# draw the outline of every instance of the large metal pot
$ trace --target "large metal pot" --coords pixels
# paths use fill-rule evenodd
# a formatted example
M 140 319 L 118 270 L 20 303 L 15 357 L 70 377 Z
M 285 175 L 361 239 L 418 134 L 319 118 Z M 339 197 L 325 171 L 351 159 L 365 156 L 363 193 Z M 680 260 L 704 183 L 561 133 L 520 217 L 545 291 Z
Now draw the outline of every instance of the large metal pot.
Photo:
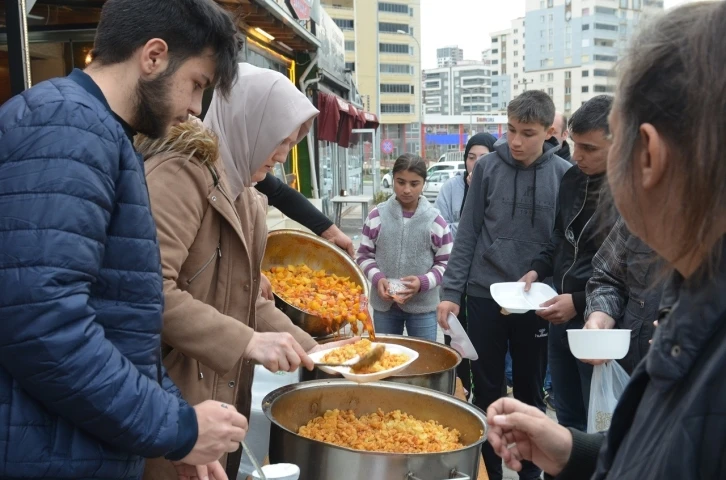
M 478 474 L 481 446 L 485 440 L 487 427 L 485 414 L 478 408 L 454 397 L 424 388 L 387 382 L 360 384 L 343 380 L 320 380 L 282 387 L 268 394 L 263 401 L 263 411 L 271 423 L 269 458 L 272 463 L 294 463 L 301 468 L 301 479 L 316 480 L 415 480 L 440 480 L 454 478 L 476 479 Z M 296 433 L 300 426 L 332 409 L 351 409 L 358 415 L 373 413 L 379 408 L 386 412 L 398 409 L 421 420 L 435 420 L 445 426 L 459 429 L 464 448 L 450 452 L 415 454 L 395 454 L 358 451 L 305 438 Z
M 261 265 L 262 270 L 267 270 L 272 267 L 304 264 L 315 270 L 322 269 L 329 273 L 344 277 L 350 277 L 350 280 L 361 286 L 365 295 L 369 295 L 368 283 L 361 269 L 347 254 L 334 245 L 319 237 L 302 231 L 290 229 L 283 229 L 270 232 L 268 236 L 267 245 Z M 275 294 L 275 304 L 281 310 L 297 325 L 313 337 L 325 337 L 331 334 L 325 322 L 319 317 L 305 312 L 289 304 Z
M 463 359 L 457 351 L 443 344 L 412 337 L 396 335 L 376 335 L 376 342 L 398 344 L 419 352 L 419 358 L 407 368 L 401 372 L 384 380 L 392 382 L 417 386 L 427 388 L 448 394 L 454 395 L 456 387 L 456 368 Z M 312 371 L 300 368 L 301 381 L 340 378 L 342 376 L 328 374 L 317 368 Z M 337 339 L 332 338 L 317 341 L 323 344 Z

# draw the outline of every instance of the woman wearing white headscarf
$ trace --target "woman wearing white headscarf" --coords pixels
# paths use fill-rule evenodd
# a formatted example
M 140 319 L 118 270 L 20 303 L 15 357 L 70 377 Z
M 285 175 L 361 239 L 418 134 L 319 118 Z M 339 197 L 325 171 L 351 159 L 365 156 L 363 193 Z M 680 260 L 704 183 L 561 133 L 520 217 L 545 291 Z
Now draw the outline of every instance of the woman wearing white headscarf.
M 315 340 L 293 324 L 273 303 L 260 295 L 260 267 L 266 243 L 266 198 L 251 187 L 277 164 L 284 162 L 291 148 L 305 136 L 318 112 L 306 97 L 283 74 L 240 63 L 238 80 L 227 100 L 215 92 L 203 126 L 196 118 L 174 128 L 164 140 L 138 139 L 137 148 L 144 155 L 147 181 L 161 250 L 165 300 L 163 333 L 164 364 L 186 400 L 193 405 L 208 399 L 214 399 L 234 406 L 242 414 L 249 416 L 254 361 L 273 371 L 291 371 L 302 365 L 312 369 L 312 362 L 306 354 L 318 348 Z M 157 459 L 147 463 L 145 479 L 164 480 L 178 478 L 170 462 Z M 230 478 L 236 478 L 241 454 L 239 450 L 222 461 Z

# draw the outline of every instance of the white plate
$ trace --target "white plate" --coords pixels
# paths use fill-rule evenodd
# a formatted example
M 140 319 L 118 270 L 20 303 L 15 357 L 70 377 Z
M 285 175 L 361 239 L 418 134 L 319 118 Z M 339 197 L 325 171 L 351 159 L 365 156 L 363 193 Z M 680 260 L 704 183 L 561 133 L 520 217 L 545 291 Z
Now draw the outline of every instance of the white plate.
M 490 291 L 493 299 L 504 309 L 510 313 L 515 314 L 521 314 L 533 310 L 542 310 L 546 307 L 540 307 L 541 304 L 558 295 L 549 285 L 539 282 L 532 283 L 529 292 L 524 292 L 525 282 L 507 282 L 502 283 L 491 284 Z
M 449 329 L 443 332 L 451 337 L 451 347 L 453 348 L 465 358 L 472 360 L 477 360 L 478 356 L 477 352 L 469 338 L 466 331 L 461 324 L 456 316 L 449 312 L 448 319 Z
M 383 344 L 388 352 L 396 354 L 405 354 L 409 357 L 408 361 L 403 364 L 391 369 L 379 372 L 368 374 L 355 374 L 351 372 L 349 367 L 316 367 L 327 373 L 341 375 L 346 379 L 360 383 L 374 382 L 388 377 L 397 373 L 403 370 L 413 363 L 419 356 L 418 352 L 403 346 L 388 343 Z M 326 349 L 328 350 L 319 351 L 309 355 L 314 362 L 321 362 L 324 355 L 333 349 Z M 355 363 L 359 357 L 357 356 L 344 363 L 349 365 Z M 372 348 L 379 344 L 372 341 Z

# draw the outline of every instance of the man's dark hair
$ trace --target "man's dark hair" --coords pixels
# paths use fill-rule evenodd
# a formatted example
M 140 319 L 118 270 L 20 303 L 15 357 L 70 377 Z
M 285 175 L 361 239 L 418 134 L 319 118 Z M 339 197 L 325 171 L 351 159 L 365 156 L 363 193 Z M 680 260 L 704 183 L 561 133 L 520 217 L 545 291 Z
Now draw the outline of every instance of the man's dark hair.
M 592 131 L 603 130 L 606 135 L 610 133 L 608 118 L 613 102 L 613 97 L 609 95 L 598 95 L 584 103 L 572 116 L 569 122 L 569 128 L 571 132 L 579 135 L 587 133 Z
M 392 169 L 392 175 L 402 171 L 410 171 L 422 177 L 425 182 L 427 175 L 427 164 L 420 156 L 410 153 L 404 153 L 397 158 Z
M 555 106 L 550 96 L 543 92 L 538 90 L 526 91 L 519 95 L 510 102 L 507 108 L 508 117 L 512 118 L 523 123 L 535 123 L 543 125 L 547 130 L 551 127 L 554 121 L 555 113 Z
M 236 36 L 237 29 L 231 15 L 211 0 L 108 0 L 103 6 L 97 29 L 92 59 L 102 65 L 118 64 L 127 60 L 150 40 L 156 38 L 164 40 L 168 44 L 170 61 L 167 74 L 173 73 L 188 59 L 202 54 L 207 47 L 212 50 L 216 64 L 213 85 L 225 95 L 229 92 L 237 77 L 239 44 Z

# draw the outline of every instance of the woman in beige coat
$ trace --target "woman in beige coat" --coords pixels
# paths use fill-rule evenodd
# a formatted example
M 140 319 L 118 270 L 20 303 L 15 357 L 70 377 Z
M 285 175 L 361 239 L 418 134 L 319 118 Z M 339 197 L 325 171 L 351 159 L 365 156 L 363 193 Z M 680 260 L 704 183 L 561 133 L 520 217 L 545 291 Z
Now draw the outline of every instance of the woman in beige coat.
M 318 112 L 309 101 L 287 78 L 276 72 L 240 63 L 239 78 L 227 101 L 215 92 L 203 126 L 196 118 L 176 127 L 162 140 L 139 139 L 136 144 L 145 159 L 146 176 L 161 249 L 165 299 L 163 339 L 165 367 L 187 401 L 193 405 L 210 398 L 233 405 L 244 415 L 249 417 L 254 361 L 273 371 L 291 371 L 302 365 L 312 369 L 312 362 L 306 354 L 319 348 L 315 340 L 293 324 L 275 305 L 260 295 L 261 263 L 266 244 L 266 198 L 251 187 L 278 163 L 284 163 L 291 148 L 305 136 Z M 144 478 L 150 480 L 176 480 L 177 474 L 169 462 L 157 458 L 148 462 Z M 229 478 L 236 478 L 241 456 L 240 450 L 221 460 Z

